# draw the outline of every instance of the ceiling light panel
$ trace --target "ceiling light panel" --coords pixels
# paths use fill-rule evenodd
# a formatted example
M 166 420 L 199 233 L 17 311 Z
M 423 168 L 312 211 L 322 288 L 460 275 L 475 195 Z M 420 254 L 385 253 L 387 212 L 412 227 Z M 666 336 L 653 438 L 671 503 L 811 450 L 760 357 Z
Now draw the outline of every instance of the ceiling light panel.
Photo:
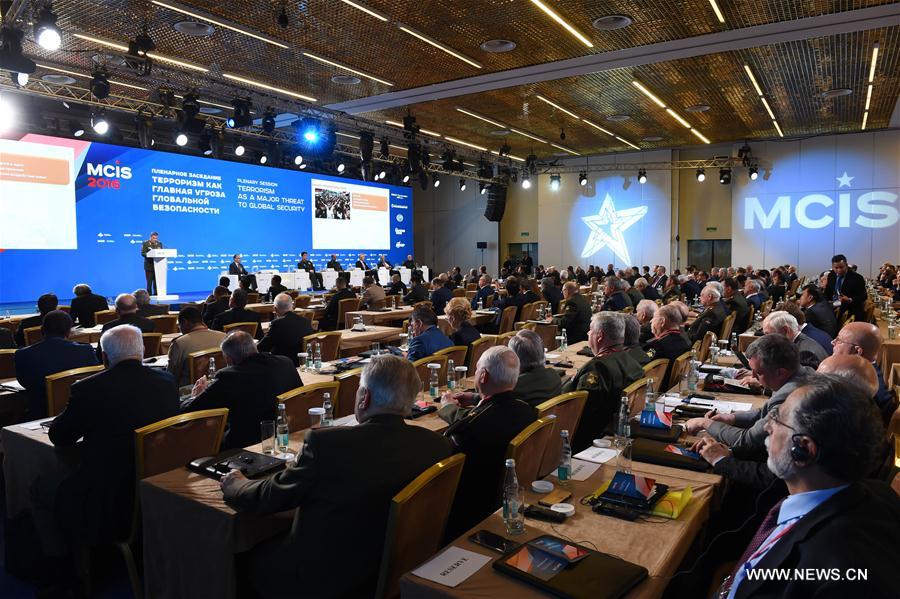
M 283 49 L 290 48 L 287 44 L 260 32 L 254 31 L 235 22 L 221 18 L 201 10 L 178 3 L 169 1 L 155 0 L 150 0 L 154 5 L 183 14 L 198 20 L 205 21 L 212 24 L 244 35 Z
M 404 32 L 417 38 L 434 47 L 476 68 L 481 69 L 482 65 L 476 61 L 460 53 L 446 45 L 434 39 L 403 24 L 398 22 L 397 27 Z
M 289 90 L 250 79 L 240 76 L 224 72 L 222 76 L 228 79 L 270 91 L 310 102 L 318 102 L 315 98 Z
M 632 80 L 632 84 L 655 104 L 664 109 L 667 114 L 668 114 L 680 124 L 691 131 L 691 132 L 705 143 L 709 144 L 711 142 L 698 131 L 692 127 L 690 123 L 682 117 L 657 96 L 648 88 L 636 80 Z
M 389 21 L 388 17 L 381 13 L 369 7 L 364 5 L 363 3 L 352 0 L 341 0 L 346 4 L 367 14 L 381 21 L 385 22 Z
M 747 64 L 744 64 L 744 70 L 748 77 L 761 102 L 769 116 L 780 138 L 785 136 L 777 122 L 773 111 L 763 92 L 762 88 L 758 82 L 751 67 Z
M 532 4 L 533 4 L 553 20 L 564 28 L 586 46 L 590 48 L 594 48 L 594 44 L 543 0 L 531 0 Z
M 725 23 L 725 19 L 717 2 L 717 0 L 709 0 L 712 9 L 718 21 L 723 24 Z

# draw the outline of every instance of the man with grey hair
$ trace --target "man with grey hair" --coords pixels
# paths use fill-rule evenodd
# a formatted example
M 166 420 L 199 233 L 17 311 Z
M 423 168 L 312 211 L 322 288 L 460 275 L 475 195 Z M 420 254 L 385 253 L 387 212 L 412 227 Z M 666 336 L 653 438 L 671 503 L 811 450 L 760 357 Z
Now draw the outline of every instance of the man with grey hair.
M 314 332 L 312 328 L 310 320 L 295 313 L 293 297 L 286 293 L 280 293 L 274 298 L 274 310 L 275 316 L 263 338 L 258 345 L 259 351 L 287 357 L 295 366 L 299 365 L 298 353 L 302 351 L 303 339 Z
M 560 303 L 564 298 L 561 290 L 555 283 L 554 277 L 547 275 L 541 281 L 541 292 L 545 300 L 547 300 L 548 304 L 547 308 L 549 313 L 556 313 L 559 309 Z
M 764 319 L 762 327 L 764 335 L 777 334 L 785 337 L 796 345 L 800 353 L 800 363 L 812 369 L 816 369 L 821 361 L 825 359 L 828 355 L 819 343 L 801 332 L 799 324 L 794 316 L 784 311 L 773 311 Z
M 167 372 L 142 366 L 143 344 L 141 330 L 128 324 L 108 330 L 100 339 L 106 369 L 72 384 L 69 402 L 62 413 L 53 420 L 49 430 L 49 440 L 57 447 L 73 448 L 78 441 L 80 461 L 77 471 L 45 472 L 32 486 L 32 512 L 45 555 L 50 556 L 54 576 L 63 576 L 71 567 L 66 568 L 63 558 L 71 546 L 90 546 L 106 542 L 121 541 L 130 529 L 133 513 L 135 471 L 134 430 L 178 414 L 178 391 L 173 377 Z M 75 581 L 57 580 L 62 585 L 70 584 Z
M 764 287 L 762 281 L 748 277 L 744 283 L 743 293 L 748 303 L 753 305 L 756 312 L 759 312 L 764 299 L 763 295 L 761 293 Z
M 637 306 L 637 304 L 645 298 L 645 297 L 641 291 L 631 285 L 627 279 L 623 275 L 625 274 L 620 272 L 618 276 L 621 281 L 626 293 L 629 297 L 633 306 Z
M 700 301 L 704 308 L 697 316 L 695 320 L 688 329 L 687 332 L 692 342 L 701 341 L 707 332 L 712 332 L 718 335 L 724 322 L 726 316 L 724 308 L 720 301 L 721 295 L 717 288 L 707 284 L 702 290 L 700 294 Z
M 651 286 L 645 278 L 639 277 L 634 281 L 633 285 L 635 289 L 640 292 L 645 299 L 653 301 L 660 300 L 662 299 L 659 291 L 656 287 Z
M 488 516 L 500 506 L 500 490 L 507 447 L 510 441 L 536 419 L 533 408 L 516 397 L 513 391 L 519 376 L 520 362 L 515 352 L 507 346 L 495 346 L 484 352 L 478 361 L 474 376 L 476 388 L 482 400 L 463 418 L 453 423 L 445 433 L 456 451 L 466 454 L 466 461 L 448 524 L 447 538 L 454 538 Z
M 639 302 L 635 310 L 635 316 L 641 328 L 639 341 L 641 345 L 645 344 L 654 336 L 651 329 L 651 322 L 658 308 L 656 302 L 649 299 L 646 299 Z
M 308 431 L 296 462 L 274 476 L 250 481 L 234 470 L 221 481 L 225 501 L 238 512 L 269 514 L 295 509 L 293 527 L 253 548 L 247 557 L 247 577 L 260 597 L 296 595 L 302 585 L 304 597 L 364 597 L 376 593 L 381 552 L 392 498 L 426 469 L 451 455 L 450 442 L 436 433 L 404 422 L 422 385 L 412 364 L 397 356 L 379 355 L 363 368 L 353 407 L 359 425 L 318 428 Z M 339 553 L 344 559 L 334 560 Z
M 559 331 L 566 330 L 567 343 L 576 343 L 586 340 L 592 312 L 590 304 L 585 296 L 580 293 L 578 284 L 573 281 L 567 281 L 563 286 L 563 295 L 565 299 L 563 314 L 559 317 L 553 319 L 553 323 L 557 325 Z
M 619 311 L 629 307 L 634 307 L 631 299 L 626 292 L 625 282 L 614 276 L 607 276 L 605 283 L 605 290 L 606 300 L 601 309 L 603 311 Z
M 228 424 L 222 445 L 223 449 L 240 448 L 255 444 L 259 438 L 259 423 L 264 420 L 275 420 L 277 396 L 303 385 L 295 366 L 287 357 L 258 352 L 252 336 L 243 331 L 232 331 L 222 342 L 221 346 L 226 366 L 217 372 L 214 379 L 210 380 L 205 375 L 196 381 L 191 391 L 191 398 L 182 405 L 182 411 L 195 411 L 219 408 L 228 408 Z
M 520 364 L 518 380 L 513 391 L 514 396 L 532 406 L 536 406 L 545 401 L 560 394 L 562 387 L 561 378 L 556 370 L 545 366 L 545 357 L 542 337 L 533 330 L 521 329 L 509 342 L 509 347 L 518 356 Z
M 588 342 L 594 358 L 579 369 L 575 376 L 564 386 L 563 392 L 587 390 L 589 395 L 578 429 L 572 435 L 572 450 L 577 452 L 591 446 L 593 439 L 602 436 L 605 428 L 611 421 L 618 408 L 623 388 L 643 377 L 643 369 L 634 358 L 624 350 L 625 321 L 622 314 L 604 311 L 594 315 L 590 327 Z
M 115 304 L 115 308 L 118 318 L 108 322 L 103 325 L 101 331 L 101 336 L 107 331 L 115 327 L 127 324 L 137 327 L 144 333 L 151 333 L 155 331 L 155 324 L 153 320 L 137 315 L 138 305 L 135 296 L 128 294 L 121 294 L 116 297 Z M 97 350 L 98 359 L 101 351 L 99 344 Z
M 73 287 L 73 298 L 70 303 L 70 314 L 75 324 L 84 327 L 91 327 L 95 326 L 95 313 L 99 311 L 104 311 L 110 308 L 107 302 L 106 298 L 93 292 L 90 286 L 84 283 L 80 283 Z
M 650 362 L 651 358 L 642 348 L 640 342 L 641 326 L 636 317 L 632 314 L 622 314 L 625 324 L 625 328 L 623 346 L 626 352 L 639 363 L 642 367 Z
M 496 292 L 492 284 L 492 278 L 489 274 L 485 273 L 479 277 L 477 290 L 470 302 L 472 309 L 478 309 L 480 305 L 486 308 L 489 306 L 488 298 L 493 296 Z
M 169 311 L 169 306 L 164 304 L 159 304 L 155 305 L 151 304 L 151 299 L 149 294 L 146 289 L 136 289 L 133 293 L 138 306 L 137 312 L 138 316 L 147 317 L 159 315 L 167 315 Z

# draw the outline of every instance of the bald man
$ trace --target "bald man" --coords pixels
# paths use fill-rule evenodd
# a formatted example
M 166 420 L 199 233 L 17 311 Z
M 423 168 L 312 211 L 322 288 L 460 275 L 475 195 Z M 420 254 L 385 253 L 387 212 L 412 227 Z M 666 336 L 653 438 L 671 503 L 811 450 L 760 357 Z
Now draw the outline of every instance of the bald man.
M 874 398 L 879 388 L 879 384 L 875 369 L 866 359 L 858 355 L 832 355 L 821 362 L 817 370 L 820 374 L 830 374 L 841 377 L 862 388 L 868 397 Z
M 875 401 L 885 421 L 889 422 L 893 411 L 892 396 L 885 384 L 883 374 L 876 361 L 884 340 L 877 326 L 863 322 L 853 322 L 845 325 L 839 331 L 832 343 L 834 350 L 834 355 L 859 355 L 871 363 L 876 373 L 878 381 L 878 391 L 875 397 Z

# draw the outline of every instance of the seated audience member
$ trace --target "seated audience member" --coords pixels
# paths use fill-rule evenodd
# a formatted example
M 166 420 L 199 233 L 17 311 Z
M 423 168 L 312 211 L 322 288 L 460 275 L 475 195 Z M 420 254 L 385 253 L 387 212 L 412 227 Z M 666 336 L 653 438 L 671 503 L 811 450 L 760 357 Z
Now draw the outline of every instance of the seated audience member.
M 590 304 L 586 296 L 580 293 L 578 285 L 573 281 L 568 281 L 563 286 L 563 294 L 565 302 L 562 316 L 554 318 L 552 322 L 557 325 L 560 335 L 565 329 L 567 342 L 571 344 L 587 340 L 592 313 Z
M 226 298 L 230 296 L 231 292 L 229 288 L 230 284 L 230 278 L 227 276 L 221 276 L 219 279 L 218 285 L 211 294 L 206 297 L 205 303 L 210 303 L 216 301 L 217 297 L 214 291 L 219 287 L 224 288 Z M 227 304 L 226 307 L 227 310 Z
M 635 279 L 633 285 L 636 291 L 641 294 L 642 299 L 653 300 L 651 301 L 661 300 L 662 297 L 656 287 L 650 286 L 647 280 L 641 277 Z M 674 277 L 668 277 L 671 278 L 674 280 Z
M 453 332 L 450 338 L 454 345 L 468 347 L 475 341 L 481 337 L 481 335 L 475 326 L 471 324 L 470 319 L 472 315 L 472 311 L 468 301 L 462 297 L 453 297 L 445 307 L 445 311 L 449 325 Z M 468 351 L 467 356 L 463 366 L 468 362 Z
M 222 480 L 224 500 L 240 513 L 271 514 L 297 508 L 291 529 L 257 546 L 248 554 L 246 577 L 260 597 L 293 596 L 301 589 L 303 595 L 311 597 L 354 597 L 373 596 L 376 590 L 387 523 L 392 498 L 421 473 L 452 453 L 447 439 L 421 427 L 406 424 L 404 417 L 408 415 L 421 385 L 417 372 L 409 363 L 399 357 L 384 355 L 372 360 L 362 371 L 354 407 L 359 426 L 318 428 L 309 431 L 296 462 L 272 477 L 250 481 L 234 470 Z
M 319 323 L 319 330 L 326 331 L 334 330 L 343 327 L 344 323 L 338 323 L 340 301 L 346 299 L 352 299 L 357 297 L 348 287 L 347 279 L 342 277 L 338 277 L 335 282 L 336 292 L 329 300 L 325 308 L 324 314 Z
M 208 329 L 201 318 L 199 309 L 193 305 L 188 305 L 181 309 L 178 315 L 178 324 L 181 335 L 173 340 L 169 348 L 167 369 L 173 376 L 178 386 L 190 385 L 188 358 L 191 353 L 215 348 L 219 346 L 226 336 L 223 332 Z
M 688 335 L 692 342 L 701 341 L 707 332 L 713 332 L 718 336 L 726 316 L 725 311 L 720 301 L 721 297 L 720 293 L 715 287 L 707 285 L 700 293 L 700 301 L 703 309 L 698 315 L 687 331 Z
M 407 291 L 406 285 L 402 282 L 400 274 L 396 274 L 391 275 L 391 283 L 387 290 L 386 294 L 393 295 L 398 295 L 402 296 L 406 295 Z
M 229 308 L 230 296 L 231 295 L 226 287 L 220 285 L 215 288 L 212 296 L 214 299 L 203 304 L 201 309 L 203 320 L 207 326 L 212 326 L 214 319 Z
M 890 390 L 886 386 L 884 376 L 877 362 L 884 339 L 877 326 L 863 322 L 852 322 L 845 325 L 841 328 L 833 342 L 834 355 L 857 355 L 861 356 L 871 363 L 876 373 L 878 384 L 878 391 L 875 397 L 875 401 L 886 423 L 890 422 L 891 417 L 892 397 Z
M 589 394 L 579 426 L 572 439 L 572 450 L 577 452 L 591 446 L 593 439 L 602 436 L 604 430 L 618 410 L 623 388 L 643 377 L 643 368 L 624 349 L 625 322 L 621 314 L 610 312 L 601 312 L 594 315 L 591 322 L 588 338 L 588 342 L 594 358 L 579 369 L 577 373 L 563 388 L 563 392 L 587 390 Z
M 78 441 L 80 464 L 75 471 L 62 470 L 42 474 L 31 488 L 32 512 L 43 551 L 51 560 L 45 564 L 52 575 L 58 576 L 57 582 L 70 588 L 75 585 L 65 558 L 71 546 L 87 547 L 125 539 L 132 526 L 135 478 L 134 430 L 178 414 L 178 393 L 175 382 L 169 373 L 143 366 L 143 343 L 140 329 L 130 325 L 123 325 L 109 330 L 99 339 L 107 369 L 72 384 L 68 406 L 53 421 L 49 430 L 49 441 L 58 447 L 73 448 Z
M 150 303 L 150 296 L 146 289 L 139 289 L 132 292 L 135 298 L 138 306 L 137 315 L 141 317 L 147 317 L 161 315 L 167 315 L 169 312 L 169 306 L 164 304 L 159 304 L 155 305 Z
M 473 298 L 471 299 L 470 304 L 473 309 L 486 308 L 488 307 L 488 298 L 495 295 L 495 290 L 492 284 L 492 279 L 490 275 L 486 274 L 482 274 L 477 281 L 478 288 Z
M 538 281 L 534 279 L 522 279 L 520 282 L 524 290 L 523 295 L 524 304 L 541 301 L 543 298 L 540 292 L 540 287 Z
M 800 352 L 800 363 L 815 370 L 820 362 L 828 355 L 819 343 L 800 332 L 800 327 L 796 319 L 788 313 L 780 310 L 772 312 L 764 319 L 762 329 L 764 334 L 780 334 L 792 341 L 798 348 Z
M 813 284 L 807 284 L 804 288 L 797 302 L 804 311 L 805 319 L 807 323 L 823 331 L 833 339 L 837 334 L 839 327 L 833 308 L 828 302 L 824 301 L 820 290 Z
M 116 297 L 115 303 L 116 319 L 103 324 L 101 331 L 101 335 L 112 328 L 126 324 L 134 326 L 138 328 L 144 333 L 150 333 L 155 332 L 155 323 L 151 319 L 137 315 L 138 307 L 135 296 L 128 294 L 121 294 Z M 96 351 L 99 360 L 101 352 L 99 344 Z
M 513 350 L 505 346 L 496 346 L 487 350 L 479 359 L 474 377 L 480 402 L 462 418 L 454 422 L 445 433 L 455 451 L 466 454 L 466 461 L 451 511 L 446 538 L 454 538 L 488 516 L 500 506 L 500 490 L 507 448 L 510 441 L 536 419 L 533 408 L 516 397 L 513 390 L 518 380 L 520 366 L 518 358 Z
M 15 340 L 15 337 L 12 331 L 4 327 L 0 327 L 0 349 L 16 349 L 17 347 Z
M 524 295 L 520 294 L 521 286 L 519 277 L 511 276 L 506 279 L 505 288 L 507 292 L 507 296 L 494 301 L 493 306 L 498 310 L 494 325 L 499 328 L 503 310 L 508 307 L 512 306 L 516 307 L 515 318 L 516 323 L 520 320 L 522 306 L 526 303 Z
M 661 292 L 660 292 L 663 303 L 668 303 L 673 300 L 681 298 L 682 289 L 680 283 L 680 278 L 674 275 L 667 278 L 666 284 Z
M 626 292 L 625 282 L 613 276 L 608 276 L 605 282 L 605 292 L 606 300 L 601 309 L 603 311 L 620 311 L 628 307 L 634 307 L 631 299 Z
M 267 291 L 267 297 L 273 300 L 278 294 L 287 292 L 288 288 L 282 284 L 282 277 L 279 275 L 273 275 L 271 279 L 271 283 Z
M 626 293 L 631 301 L 632 306 L 636 306 L 641 300 L 645 299 L 644 295 L 637 289 L 632 286 L 627 280 L 620 276 L 619 278 L 624 288 Z
M 229 309 L 221 313 L 213 319 L 212 327 L 214 330 L 223 331 L 225 325 L 237 323 L 256 323 L 256 338 L 261 340 L 262 336 L 261 315 L 257 312 L 246 309 L 247 299 L 247 293 L 244 289 L 240 288 L 234 291 L 231 296 L 229 302 Z
M 444 280 L 440 278 L 434 278 L 431 283 L 432 289 L 429 300 L 432 302 L 432 307 L 435 313 L 443 313 L 447 303 L 453 296 L 451 289 L 446 286 Z
M 786 292 L 786 286 L 784 280 L 784 276 L 781 271 L 776 269 L 771 273 L 771 284 L 766 288 L 770 298 L 776 305 L 785 298 Z
M 14 334 L 14 338 L 17 346 L 21 347 L 25 345 L 24 329 L 30 328 L 42 325 L 42 320 L 46 314 L 57 309 L 58 305 L 58 300 L 56 294 L 48 293 L 40 296 L 37 303 L 39 314 L 21 320 Z M 93 313 L 92 318 L 90 326 L 93 326 Z
M 97 365 L 99 363 L 90 345 L 69 341 L 67 338 L 72 327 L 72 321 L 69 315 L 62 311 L 56 310 L 48 313 L 41 324 L 43 339 L 35 344 L 18 349 L 14 355 L 14 360 L 16 379 L 25 389 L 27 397 L 26 420 L 34 420 L 46 417 L 48 409 L 45 376 L 71 369 Z
M 748 277 L 744 284 L 744 296 L 748 303 L 753 305 L 757 314 L 760 310 L 762 304 L 765 299 L 762 294 L 763 285 L 760 280 Z
M 623 314 L 625 324 L 625 328 L 623 344 L 624 350 L 642 366 L 650 362 L 652 359 L 642 348 L 640 342 L 641 326 L 636 317 L 632 314 Z
M 304 385 L 294 365 L 287 357 L 258 351 L 252 337 L 244 331 L 234 331 L 229 334 L 220 345 L 227 365 L 218 371 L 211 382 L 205 375 L 196 381 L 191 392 L 191 398 L 182 405 L 182 411 L 195 411 L 219 408 L 229 408 L 228 421 L 222 449 L 241 448 L 256 444 L 260 436 L 260 421 L 276 419 L 276 396 Z
M 465 278 L 465 284 L 468 285 L 473 284 L 477 284 L 479 277 L 479 273 L 475 268 L 471 268 Z
M 798 324 L 800 332 L 817 342 L 829 357 L 833 353 L 832 338 L 824 331 L 810 324 L 805 321 L 805 314 L 797 303 L 789 300 L 782 303 L 781 310 L 786 312 L 795 318 Z
M 856 385 L 865 392 L 867 396 L 874 400 L 879 390 L 879 381 L 875 370 L 870 362 L 860 355 L 851 354 L 831 355 L 822 361 L 816 371 L 820 374 L 828 374 L 836 376 Z
M 461 273 L 461 268 L 458 266 L 456 266 L 450 271 L 449 276 L 450 279 L 453 283 L 453 288 L 457 287 L 461 285 L 464 277 Z
M 648 352 L 653 351 L 653 359 L 668 359 L 669 363 L 663 381 L 659 382 L 660 388 L 668 388 L 674 385 L 677 381 L 670 381 L 669 376 L 676 359 L 683 354 L 691 349 L 691 342 L 681 327 L 683 320 L 682 314 L 676 305 L 668 304 L 659 308 L 651 321 L 651 329 L 653 336 L 643 347 Z
M 746 299 L 740 291 L 740 286 L 735 279 L 728 277 L 723 282 L 723 286 L 725 303 L 728 310 L 735 315 L 732 331 L 739 335 L 747 329 L 749 324 L 749 314 L 750 306 Z
M 363 277 L 363 285 L 364 289 L 362 301 L 360 307 L 362 309 L 375 309 L 384 307 L 386 294 L 384 289 L 377 283 L 374 277 L 370 276 Z
M 560 311 L 560 303 L 564 298 L 563 294 L 559 287 L 556 285 L 555 280 L 552 276 L 545 276 L 541 281 L 541 293 L 548 303 L 548 314 L 553 314 Z
M 302 351 L 303 338 L 314 332 L 309 320 L 293 312 L 294 302 L 290 295 L 282 293 L 275 296 L 274 305 L 275 317 L 270 324 L 268 330 L 258 344 L 258 350 L 286 357 L 293 363 L 295 367 L 299 365 L 298 353 Z
M 533 330 L 523 329 L 510 339 L 509 348 L 513 350 L 519 359 L 520 366 L 518 379 L 512 393 L 514 397 L 532 406 L 536 406 L 562 393 L 562 381 L 557 370 L 545 366 L 545 356 L 542 337 Z
M 104 297 L 94 293 L 89 285 L 85 284 L 79 284 L 74 286 L 73 293 L 75 297 L 71 300 L 69 312 L 74 324 L 83 327 L 91 327 L 95 326 L 95 312 L 108 310 L 110 307 Z
M 635 316 L 640 326 L 640 334 L 639 343 L 643 346 L 654 336 L 652 332 L 651 325 L 652 320 L 658 308 L 656 302 L 649 299 L 645 299 L 638 304 L 635 310 Z
M 767 467 L 788 486 L 789 496 L 774 506 L 762 523 L 730 576 L 720 588 L 721 597 L 806 597 L 819 596 L 848 597 L 860 594 L 873 597 L 890 597 L 896 594 L 896 564 L 900 554 L 896 540 L 900 534 L 900 499 L 884 482 L 864 478 L 875 468 L 885 441 L 883 428 L 869 399 L 856 386 L 835 377 L 824 376 L 792 392 L 782 405 L 769 412 L 766 426 Z M 851 580 L 845 577 L 779 580 L 751 575 L 751 570 L 784 569 L 792 572 L 830 568 L 843 573 L 851 569 L 866 572 L 865 580 Z
M 455 345 L 440 329 L 437 325 L 437 318 L 434 312 L 426 304 L 415 308 L 410 316 L 409 325 L 410 339 L 408 345 L 407 357 L 411 361 L 415 361 L 433 354 L 437 351 Z
M 422 283 L 422 278 L 420 274 L 413 274 L 411 277 L 411 282 L 409 291 L 403 298 L 404 303 L 408 305 L 413 305 L 420 302 L 429 300 L 429 293 Z

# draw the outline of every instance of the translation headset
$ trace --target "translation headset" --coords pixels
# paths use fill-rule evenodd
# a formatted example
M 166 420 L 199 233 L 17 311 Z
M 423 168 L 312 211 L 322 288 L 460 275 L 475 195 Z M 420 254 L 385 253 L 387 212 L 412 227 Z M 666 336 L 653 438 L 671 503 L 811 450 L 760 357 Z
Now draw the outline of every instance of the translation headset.
M 789 451 L 791 456 L 795 461 L 802 462 L 807 462 L 815 458 L 815 456 L 811 455 L 809 450 L 804 445 L 800 444 L 799 439 L 807 435 L 798 433 L 792 435 L 791 439 L 792 441 L 792 445 Z

